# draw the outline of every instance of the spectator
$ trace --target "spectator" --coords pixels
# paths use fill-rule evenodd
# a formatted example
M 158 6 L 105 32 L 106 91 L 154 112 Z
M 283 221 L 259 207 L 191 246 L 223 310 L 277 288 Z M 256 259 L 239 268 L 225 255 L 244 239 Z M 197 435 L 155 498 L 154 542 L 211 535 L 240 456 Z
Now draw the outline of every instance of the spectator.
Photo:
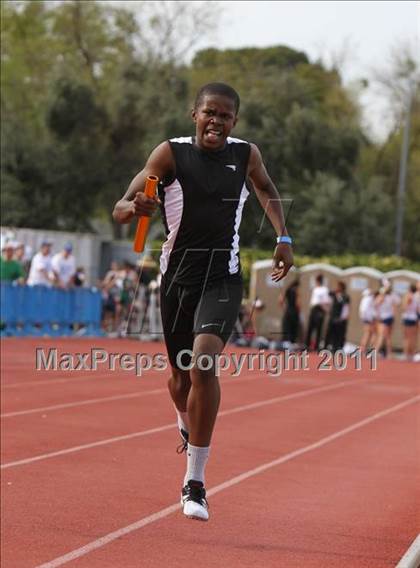
M 388 281 L 380 290 L 375 302 L 378 311 L 379 327 L 377 341 L 375 346 L 378 352 L 385 348 L 384 356 L 392 354 L 392 344 L 391 342 L 393 325 L 395 317 L 395 308 L 400 302 L 400 297 L 393 293 L 391 284 Z
M 52 243 L 49 239 L 44 239 L 41 244 L 40 251 L 34 255 L 31 263 L 27 285 L 44 285 L 50 287 L 54 284 L 54 276 L 52 270 L 52 262 L 51 251 Z
M 310 302 L 310 310 L 306 341 L 306 345 L 309 350 L 313 349 L 318 351 L 320 345 L 322 330 L 326 314 L 327 313 L 331 302 L 328 288 L 323 283 L 324 279 L 322 273 L 316 276 L 316 284 L 312 292 Z M 315 342 L 311 345 L 312 336 L 315 331 L 316 335 Z
M 403 348 L 404 355 L 406 359 L 410 360 L 414 357 L 416 346 L 418 327 L 418 312 L 420 308 L 418 304 L 419 300 L 416 293 L 416 285 L 412 284 L 409 290 L 405 295 L 403 299 L 403 305 L 402 320 L 404 333 Z
M 237 321 L 235 323 L 233 331 L 230 340 L 233 343 L 240 346 L 258 345 L 262 339 L 268 343 L 268 340 L 262 337 L 257 337 L 256 332 L 257 328 L 256 321 L 257 314 L 265 309 L 265 306 L 262 300 L 257 296 L 254 301 L 251 301 L 243 299 L 240 308 Z
M 105 331 L 115 332 L 118 328 L 120 323 L 122 309 L 121 302 L 121 295 L 123 287 L 123 276 L 117 261 L 112 261 L 110 269 L 106 274 L 101 284 L 103 303 L 103 327 Z
M 330 294 L 332 302 L 330 316 L 326 338 L 326 347 L 331 349 L 332 353 L 343 348 L 345 343 L 349 313 L 350 298 L 346 293 L 346 284 L 342 281 L 338 281 L 336 290 Z
M 59 288 L 68 289 L 74 284 L 74 278 L 76 271 L 76 263 L 74 255 L 72 254 L 73 248 L 72 243 L 66 243 L 62 251 L 53 256 L 52 261 L 52 269 L 55 276 L 56 284 Z
M 27 278 L 29 272 L 31 261 L 31 252 L 32 252 L 30 247 L 24 245 L 23 243 L 17 242 L 14 254 L 14 259 L 20 263 L 24 271 L 25 279 Z
M 265 337 L 256 335 L 258 328 L 258 316 L 265 310 L 266 306 L 262 300 L 257 296 L 251 305 L 251 313 L 250 315 L 252 327 L 255 332 L 255 334 L 251 342 L 251 346 L 259 349 L 263 349 L 268 348 L 269 344 L 269 340 Z
M 261 313 L 265 308 L 265 305 L 261 299 L 257 296 L 256 297 L 252 304 L 251 313 L 251 319 L 254 331 L 255 330 L 257 330 L 257 315 Z
M 76 272 L 74 276 L 74 286 L 77 287 L 81 287 L 85 284 L 86 278 L 85 270 L 84 267 L 77 267 Z
M 160 283 L 156 282 L 158 267 L 157 263 L 149 255 L 144 255 L 137 261 L 136 276 L 136 281 L 135 292 L 133 296 L 134 303 L 132 304 L 131 317 L 127 327 L 130 332 L 134 329 L 141 333 L 143 332 L 147 322 L 150 328 L 150 322 L 148 318 L 151 294 L 155 289 L 156 284 L 160 288 Z M 155 279 L 155 284 L 152 284 Z
M 123 264 L 123 269 L 121 270 L 122 286 L 120 295 L 121 311 L 121 320 L 125 320 L 128 316 L 130 314 L 131 306 L 135 298 L 138 280 L 138 276 L 135 265 L 127 260 Z
M 369 351 L 370 347 L 374 345 L 376 341 L 377 329 L 377 311 L 375 303 L 376 294 L 369 289 L 365 289 L 362 294 L 362 298 L 359 305 L 359 316 L 363 324 L 363 332 L 360 344 L 361 353 L 366 353 Z
M 299 326 L 300 320 L 299 315 L 300 311 L 299 296 L 299 281 L 297 278 L 286 290 L 284 295 L 280 294 L 279 301 L 280 306 L 285 306 L 285 310 L 282 322 L 283 340 L 292 344 L 296 344 L 299 333 Z
M 157 263 L 149 256 L 143 256 L 138 262 L 138 268 L 140 279 L 140 284 L 145 284 L 143 285 L 148 286 L 152 280 L 156 278 L 158 270 Z
M 256 332 L 253 321 L 253 308 L 251 303 L 247 300 L 243 299 L 241 305 L 239 316 L 239 321 L 240 325 L 239 330 L 242 335 L 246 345 L 250 345 L 253 339 L 256 335 Z
M 237 321 L 235 323 L 229 342 L 235 344 L 239 346 L 249 346 L 251 342 L 252 338 L 255 334 L 252 328 L 250 317 L 250 313 L 245 299 L 243 299 L 239 312 Z
M 6 241 L 3 247 L 2 254 L 0 258 L 0 280 L 3 282 L 16 282 L 20 284 L 24 284 L 24 271 L 23 267 L 20 262 L 14 259 L 14 255 L 16 247 L 16 243 L 12 241 Z
M 25 255 L 25 246 L 23 243 L 17 242 L 15 244 L 14 255 L 14 259 L 23 264 Z

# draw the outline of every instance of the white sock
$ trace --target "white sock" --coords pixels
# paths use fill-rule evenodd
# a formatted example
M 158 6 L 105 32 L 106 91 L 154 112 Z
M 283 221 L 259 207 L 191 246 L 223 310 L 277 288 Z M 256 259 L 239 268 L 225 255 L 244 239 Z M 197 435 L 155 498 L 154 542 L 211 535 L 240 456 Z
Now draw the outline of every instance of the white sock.
M 187 469 L 184 481 L 185 486 L 189 480 L 201 481 L 204 485 L 205 481 L 205 477 L 204 473 L 206 464 L 208 459 L 210 447 L 199 447 L 188 444 L 187 455 Z
M 186 430 L 184 431 L 189 432 L 189 425 L 188 414 L 187 412 L 183 412 L 179 411 L 175 406 L 175 408 L 177 415 L 178 428 L 181 429 Z

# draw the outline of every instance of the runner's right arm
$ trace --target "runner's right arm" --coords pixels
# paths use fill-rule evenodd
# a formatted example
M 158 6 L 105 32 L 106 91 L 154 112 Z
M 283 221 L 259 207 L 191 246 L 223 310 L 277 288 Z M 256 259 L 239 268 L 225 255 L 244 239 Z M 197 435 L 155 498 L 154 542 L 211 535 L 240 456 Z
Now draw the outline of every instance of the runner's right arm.
M 130 222 L 134 217 L 147 216 L 151 216 L 156 209 L 159 203 L 158 197 L 149 198 L 143 193 L 147 176 L 152 175 L 157 176 L 160 180 L 175 171 L 175 164 L 172 152 L 169 143 L 165 141 L 155 148 L 150 155 L 144 168 L 132 180 L 125 194 L 115 205 L 113 212 L 113 216 L 114 220 L 121 224 Z

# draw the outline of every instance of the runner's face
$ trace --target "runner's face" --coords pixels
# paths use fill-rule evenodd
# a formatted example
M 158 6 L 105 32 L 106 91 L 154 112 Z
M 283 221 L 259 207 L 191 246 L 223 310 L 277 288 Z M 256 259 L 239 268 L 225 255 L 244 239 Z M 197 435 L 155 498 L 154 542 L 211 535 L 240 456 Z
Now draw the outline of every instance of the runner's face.
M 234 101 L 228 97 L 220 95 L 209 95 L 204 96 L 199 106 L 193 110 L 192 115 L 193 119 L 196 124 L 196 142 L 199 147 L 206 150 L 218 150 L 224 147 L 226 140 L 237 121 L 237 116 Z

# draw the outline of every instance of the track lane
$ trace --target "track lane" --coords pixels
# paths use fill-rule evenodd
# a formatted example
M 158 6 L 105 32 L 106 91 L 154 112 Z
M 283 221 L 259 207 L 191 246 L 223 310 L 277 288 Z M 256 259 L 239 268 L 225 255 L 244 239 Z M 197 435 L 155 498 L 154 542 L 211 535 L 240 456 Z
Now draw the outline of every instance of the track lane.
M 175 428 L 173 408 L 168 396 L 155 398 L 153 408 L 149 399 L 139 400 L 111 401 L 108 406 L 103 404 L 92 412 L 86 412 L 86 408 L 70 409 L 63 410 L 59 413 L 42 414 L 38 417 L 25 416 L 15 418 L 23 420 L 25 431 L 13 429 L 13 423 L 2 431 L 4 442 L 2 446 L 2 469 L 34 462 L 122 441 L 136 438 Z M 240 400 L 246 404 L 237 404 L 235 390 L 240 387 L 228 389 L 223 401 L 219 416 L 246 411 L 253 407 L 267 406 L 339 388 L 353 387 L 353 383 L 345 381 L 322 384 L 318 386 L 287 384 L 276 385 L 267 383 L 258 392 L 258 398 L 254 393 L 254 389 L 249 387 L 244 378 L 241 382 Z M 133 424 L 142 425 L 141 430 L 131 431 Z M 104 437 L 105 432 L 109 432 L 110 437 Z M 24 453 L 27 445 L 29 455 Z M 115 435 L 116 428 L 120 432 Z M 33 432 L 38 432 L 34 438 Z M 67 445 L 63 448 L 64 440 Z M 72 441 L 76 446 L 70 445 Z
M 61 555 L 70 541 L 79 544 L 99 537 L 131 520 L 138 519 L 139 513 L 150 514 L 159 506 L 164 507 L 174 499 L 174 479 L 181 479 L 184 467 L 173 453 L 176 437 L 174 429 L 140 440 L 118 444 L 108 448 L 94 449 L 84 456 L 80 454 L 65 456 L 46 468 L 42 463 L 4 472 L 3 496 L 11 515 L 7 530 L 11 531 L 7 551 L 12 563 L 5 563 L 5 568 L 26 568 L 51 557 L 52 550 Z M 290 452 L 299 443 L 308 443 L 329 427 L 371 407 L 363 404 L 364 398 L 374 396 L 377 402 L 391 403 L 416 385 L 413 365 L 392 361 L 379 365 L 379 372 L 370 376 L 369 394 L 361 393 L 362 404 L 352 396 L 323 400 L 323 413 L 300 400 L 298 405 L 277 414 L 267 408 L 223 418 L 218 422 L 209 471 L 209 482 L 220 483 L 233 473 L 238 474 L 245 465 L 252 467 L 260 460 L 273 458 L 273 448 Z M 173 555 L 174 562 L 185 567 L 185 546 L 191 546 L 190 531 L 191 524 L 175 516 L 159 523 L 160 542 L 153 531 L 145 541 L 133 537 L 137 543 L 143 543 L 139 550 L 127 546 L 127 538 L 118 543 L 119 556 L 104 550 L 104 563 L 96 564 L 98 558 L 89 555 L 83 560 L 89 568 L 111 566 L 138 567 L 140 559 L 147 558 L 147 568 L 155 561 L 155 552 L 166 551 L 164 564 L 168 564 L 168 542 L 178 554 Z M 251 526 L 247 517 L 249 504 L 243 497 L 240 505 L 227 503 L 226 517 L 233 521 L 232 514 L 238 512 L 239 519 L 234 537 L 255 535 L 255 542 L 239 543 L 232 558 L 241 562 L 241 567 L 250 558 L 254 567 L 263 557 L 265 566 L 278 566 L 279 546 L 263 539 L 274 530 L 277 524 Z M 38 392 L 38 387 L 47 388 L 46 397 L 53 388 L 61 391 L 64 382 L 60 375 L 42 385 L 36 385 L 28 380 L 31 359 L 26 356 L 18 339 L 19 347 L 11 355 L 22 362 L 8 368 L 23 384 L 4 385 L 20 392 Z M 207 562 L 223 560 L 230 534 L 230 524 L 224 523 L 211 539 L 202 543 L 194 536 L 194 554 L 206 553 Z M 292 538 L 292 555 L 301 548 L 304 560 L 295 566 L 310 566 L 311 558 L 322 552 L 322 563 L 313 565 L 324 568 L 337 553 L 331 550 L 331 541 L 322 541 L 321 551 L 316 549 L 317 540 L 311 541 L 309 548 L 295 545 Z M 305 473 L 313 471 L 304 464 L 286 476 L 286 488 L 297 486 L 304 489 L 308 482 Z M 70 420 L 66 415 L 56 433 L 54 423 L 44 430 L 57 438 L 67 431 L 77 429 L 76 420 Z M 19 444 L 20 435 L 36 436 L 38 431 L 17 416 L 14 428 L 20 430 L 12 440 Z M 95 417 L 83 412 L 81 432 L 86 433 L 95 421 Z M 223 494 L 212 496 L 211 503 L 219 515 L 225 503 Z M 77 373 L 66 384 L 80 387 L 86 383 Z M 206 526 L 194 527 L 198 534 L 209 535 L 214 522 Z M 334 381 L 344 373 L 322 373 L 322 380 Z M 375 443 L 380 447 L 390 434 L 381 430 Z M 90 382 L 96 385 L 96 394 L 103 392 L 104 379 Z M 348 463 L 349 474 L 353 476 L 353 468 L 358 459 L 356 454 Z M 171 524 L 167 534 L 164 529 L 166 521 L 176 523 L 179 535 Z M 102 415 L 97 434 L 108 427 Z M 258 483 L 252 496 L 265 495 Z M 71 387 L 61 401 L 76 395 Z M 366 476 L 374 467 L 368 460 L 365 464 Z M 266 552 L 277 553 L 272 565 Z M 124 384 L 131 384 L 132 378 L 124 373 Z M 339 460 L 346 454 L 346 445 L 337 456 Z M 293 511 L 291 507 L 287 527 L 292 524 Z M 311 524 L 319 522 L 314 509 Z M 363 541 L 359 535 L 358 546 L 363 550 Z M 384 463 L 383 473 L 388 474 L 389 467 Z M 311 490 L 316 492 L 320 486 L 317 482 Z M 277 382 L 293 380 L 283 376 Z M 340 408 L 343 414 L 340 418 L 335 415 Z M 307 415 L 304 421 L 298 419 L 301 414 Z M 409 484 L 404 480 L 404 487 L 408 492 Z M 128 561 L 119 564 L 125 554 Z M 305 496 L 303 502 L 306 507 L 309 497 Z M 283 531 L 285 538 L 294 535 Z M 271 498 L 266 509 L 273 507 Z M 68 350 L 68 339 L 62 343 Z M 172 420 L 174 411 L 168 405 Z M 113 383 L 113 374 L 106 382 Z M 313 371 L 307 381 L 313 381 Z M 279 549 L 287 548 L 287 541 Z M 46 394 L 40 391 L 40 400 Z M 274 436 L 265 434 L 271 430 Z
M 413 515 L 413 504 L 406 486 L 413 491 L 416 486 L 409 467 L 416 464 L 412 454 L 413 444 L 400 448 L 401 437 L 416 424 L 417 407 L 420 396 L 385 409 L 328 436 L 217 486 L 209 491 L 216 510 L 217 519 L 207 525 L 192 523 L 173 513 L 170 507 L 131 526 L 99 539 L 54 561 L 43 564 L 41 568 L 57 568 L 71 561 L 74 566 L 91 568 L 113 566 L 158 568 L 170 561 L 171 568 L 185 565 L 185 550 L 193 541 L 195 555 L 206 568 L 213 566 L 274 566 L 330 568 L 354 567 L 361 568 L 392 568 L 416 527 L 417 514 Z M 378 442 L 386 433 L 394 438 L 381 465 L 388 466 L 387 476 L 383 476 L 382 468 L 376 466 Z M 403 497 L 391 491 L 397 483 L 404 488 Z M 304 483 L 297 485 L 289 482 L 299 476 Z M 407 468 L 392 471 L 402 461 Z M 392 494 L 385 503 L 383 497 L 390 489 Z M 117 543 L 115 539 L 122 536 L 124 532 L 128 535 Z M 375 473 L 366 479 L 366 469 Z M 399 531 L 402 519 L 404 523 L 404 531 Z M 348 460 L 342 464 L 343 451 Z M 395 504 L 399 509 L 396 517 Z
M 166 354 L 163 342 L 143 342 L 126 339 L 92 338 L 31 338 L 2 338 L 1 354 L 2 387 L 14 386 L 24 382 L 27 387 L 28 376 L 38 382 L 42 375 L 48 376 L 52 384 L 56 379 L 62 379 L 64 375 L 71 375 L 76 380 L 82 377 L 94 376 L 97 372 L 112 377 L 115 371 L 109 370 L 108 364 L 98 364 L 98 370 L 86 372 L 82 370 L 66 371 L 60 370 L 36 371 L 36 348 L 42 349 L 47 353 L 49 349 L 56 349 L 60 361 L 60 355 L 65 353 L 73 355 L 80 353 L 90 353 L 92 349 L 103 349 L 109 354 L 113 353 L 120 354 L 128 353 L 129 354 L 144 353 L 148 354 L 159 353 Z M 123 371 L 122 375 L 129 377 L 132 373 Z
M 183 460 L 177 460 L 173 453 L 173 432 L 167 432 L 148 438 L 143 438 L 141 444 L 130 442 L 119 444 L 111 449 L 98 448 L 77 456 L 77 461 L 62 458 L 51 461 L 47 468 L 43 463 L 13 470 L 4 475 L 7 496 L 13 499 L 9 509 L 14 514 L 7 529 L 15 554 L 23 553 L 22 566 L 28 555 L 39 562 L 45 560 L 45 543 L 48 543 L 49 552 L 57 555 L 68 549 L 70 543 L 77 547 L 93 535 L 104 534 L 137 518 L 140 514 L 147 515 L 173 501 L 174 479 L 180 479 L 183 471 Z M 380 395 L 370 392 L 367 384 L 363 387 L 344 392 L 332 391 L 312 399 L 308 397 L 288 403 L 275 412 L 262 408 L 224 418 L 219 421 L 214 444 L 215 449 L 209 472 L 209 481 L 213 485 L 224 481 L 228 475 L 236 475 L 278 455 L 293 451 L 298 447 L 309 444 L 341 426 L 379 410 L 387 403 L 405 399 L 393 389 Z M 23 551 L 18 539 L 26 536 L 26 547 Z M 31 500 L 27 498 L 27 486 L 31 486 Z M 139 486 L 141 479 L 146 485 Z

